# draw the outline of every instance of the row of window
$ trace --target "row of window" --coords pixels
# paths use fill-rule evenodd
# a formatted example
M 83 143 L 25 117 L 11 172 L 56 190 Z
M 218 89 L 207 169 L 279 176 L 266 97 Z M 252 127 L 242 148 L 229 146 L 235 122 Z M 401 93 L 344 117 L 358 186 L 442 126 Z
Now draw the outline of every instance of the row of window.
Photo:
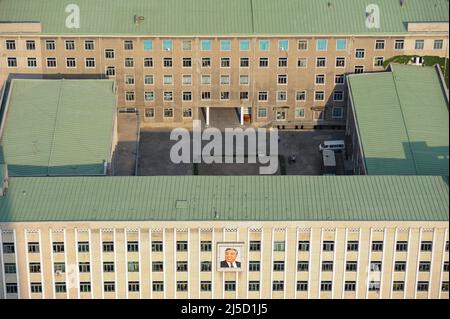
M 96 59 L 93 57 L 87 57 L 83 59 L 85 68 L 96 68 Z M 77 58 L 73 57 L 65 57 L 66 68 L 77 68 Z M 335 57 L 335 68 L 346 68 L 346 57 Z M 316 68 L 327 68 L 327 58 L 323 57 L 317 57 L 315 65 Z M 57 68 L 57 57 L 46 57 L 46 64 L 47 68 Z M 130 57 L 126 57 L 124 60 L 124 68 L 134 68 L 136 64 L 134 58 Z M 153 58 L 149 57 L 145 57 L 143 60 L 143 68 L 152 68 L 155 66 Z M 18 67 L 18 62 L 17 57 L 7 57 L 7 66 L 11 68 Z M 220 58 L 220 68 L 231 68 L 231 58 Z M 308 58 L 297 58 L 297 68 L 308 68 Z M 162 58 L 162 66 L 165 68 L 172 68 L 174 64 L 172 58 Z M 211 68 L 212 66 L 211 58 L 202 58 L 200 66 L 203 68 Z M 269 68 L 269 58 L 264 57 L 259 59 L 259 68 Z M 37 59 L 34 57 L 27 57 L 27 66 L 31 68 L 37 67 Z M 182 68 L 192 68 L 192 58 L 182 58 Z M 250 64 L 249 58 L 240 58 L 240 68 L 249 68 Z M 278 58 L 278 67 L 285 68 L 288 66 L 288 58 Z M 377 67 L 382 67 L 384 62 L 384 57 L 375 57 L 373 65 Z M 361 49 L 361 51 L 357 51 L 357 59 L 364 59 L 365 53 L 364 49 Z M 109 66 L 106 68 L 111 68 L 115 66 Z
M 200 42 L 200 51 L 213 51 L 213 41 L 209 39 L 202 39 Z M 316 39 L 316 51 L 327 51 L 329 39 Z M 266 39 L 257 40 L 259 51 L 265 52 L 270 51 L 270 41 Z M 232 51 L 232 41 L 227 39 L 220 40 L 220 51 Z M 307 51 L 309 48 L 309 40 L 303 39 L 297 41 L 297 51 Z M 347 50 L 348 46 L 347 39 L 336 39 L 336 50 L 339 51 Z M 239 41 L 239 51 L 250 51 L 250 39 L 243 39 Z M 277 50 L 288 51 L 290 41 L 286 39 L 278 40 Z M 153 40 L 146 39 L 142 41 L 143 51 L 153 51 L 154 47 Z M 173 51 L 173 40 L 162 40 L 162 51 Z M 65 40 L 64 44 L 65 50 L 70 51 L 76 50 L 76 40 Z M 386 41 L 382 39 L 376 39 L 374 45 L 374 50 L 385 50 L 386 46 Z M 126 51 L 134 50 L 135 45 L 133 40 L 123 40 L 123 49 Z M 45 50 L 52 51 L 56 50 L 56 40 L 45 40 Z M 95 50 L 95 40 L 84 40 L 84 50 L 89 51 Z M 5 40 L 5 50 L 16 50 L 16 40 Z M 192 51 L 192 40 L 183 40 L 181 47 L 183 51 Z M 443 50 L 444 40 L 440 39 L 436 39 L 433 43 L 433 50 Z M 394 50 L 404 50 L 404 39 L 397 39 L 394 43 Z M 415 50 L 423 50 L 425 47 L 425 39 L 419 39 L 415 41 Z M 34 40 L 26 40 L 26 50 L 36 50 L 36 44 Z
M 405 292 L 405 281 L 394 281 L 392 285 L 392 291 L 397 292 Z M 261 287 L 260 281 L 248 281 L 248 292 L 259 292 Z M 357 284 L 355 281 L 344 281 L 344 291 L 349 292 L 356 292 Z M 235 281 L 226 281 L 223 283 L 224 291 L 229 292 L 235 292 L 237 285 Z M 164 292 L 164 281 L 152 281 L 152 292 Z M 176 292 L 188 292 L 188 281 L 176 281 Z M 200 281 L 200 292 L 212 292 L 212 281 Z M 296 281 L 296 290 L 300 292 L 308 292 L 309 286 L 307 281 Z M 128 281 L 128 292 L 140 292 L 140 282 L 134 281 Z M 6 294 L 18 294 L 18 287 L 16 283 L 6 283 Z M 79 288 L 81 293 L 91 293 L 92 286 L 90 282 L 80 282 Z M 30 284 L 30 290 L 32 294 L 42 293 L 42 283 L 34 282 Z M 55 282 L 55 293 L 67 293 L 67 287 L 65 282 Z M 333 290 L 333 284 L 331 281 L 322 281 L 320 284 L 320 291 L 325 292 Z M 416 288 L 418 292 L 428 292 L 429 288 L 429 281 L 419 281 Z M 272 281 L 272 291 L 284 291 L 285 287 L 284 281 Z M 116 288 L 115 282 L 104 282 L 103 287 L 103 292 L 115 292 Z M 380 290 L 382 284 L 378 281 L 371 281 L 368 286 L 368 290 L 376 292 Z M 441 292 L 449 292 L 449 281 L 446 281 L 441 284 Z
M 433 248 L 433 244 L 432 241 L 422 241 L 420 244 L 420 251 L 425 252 L 431 252 Z M 373 241 L 370 249 L 374 252 L 381 252 L 384 248 L 384 243 L 381 241 Z M 408 241 L 396 241 L 396 251 L 404 252 L 408 251 Z M 14 243 L 3 243 L 3 253 L 8 254 L 15 253 L 15 247 Z M 39 243 L 35 242 L 28 242 L 28 253 L 39 253 L 40 249 Z M 333 251 L 335 247 L 335 241 L 323 241 L 322 246 L 322 251 Z M 127 244 L 127 252 L 137 252 L 139 249 L 139 243 L 136 241 L 129 241 Z M 152 241 L 152 252 L 163 252 L 163 241 Z M 176 241 L 176 251 L 188 251 L 188 241 Z M 310 251 L 310 241 L 298 241 L 298 251 Z M 52 246 L 55 253 L 60 253 L 64 252 L 65 246 L 63 242 L 54 242 Z M 358 251 L 359 247 L 359 241 L 347 241 L 347 251 Z M 249 246 L 249 251 L 261 251 L 261 241 L 250 241 Z M 201 241 L 200 245 L 201 251 L 212 251 L 212 241 Z M 103 252 L 114 252 L 114 242 L 102 242 Z M 274 241 L 274 251 L 285 251 L 285 241 Z M 78 242 L 78 252 L 89 252 L 89 242 Z M 449 243 L 447 240 L 444 251 L 449 252 Z

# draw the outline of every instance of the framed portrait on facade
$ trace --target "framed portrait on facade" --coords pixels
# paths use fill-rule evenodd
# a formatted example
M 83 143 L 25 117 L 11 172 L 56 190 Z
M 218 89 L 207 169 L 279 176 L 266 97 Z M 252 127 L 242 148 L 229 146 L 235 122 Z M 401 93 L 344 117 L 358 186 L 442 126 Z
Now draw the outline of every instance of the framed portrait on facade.
M 244 266 L 245 254 L 244 243 L 240 242 L 231 242 L 227 243 L 217 243 L 216 258 L 218 271 L 225 272 L 237 272 L 242 271 Z

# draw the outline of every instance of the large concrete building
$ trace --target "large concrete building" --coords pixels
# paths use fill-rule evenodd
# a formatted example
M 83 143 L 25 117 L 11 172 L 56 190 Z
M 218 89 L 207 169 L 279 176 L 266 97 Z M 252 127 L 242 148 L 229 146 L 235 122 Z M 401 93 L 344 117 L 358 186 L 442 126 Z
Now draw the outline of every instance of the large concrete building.
M 449 281 L 448 178 L 412 176 L 263 177 L 54 177 L 10 178 L 9 187 L 0 199 L 0 298 L 243 298 L 449 298 Z M 239 269 L 222 269 L 223 252 L 228 246 L 238 250 Z
M 203 118 L 209 125 L 209 114 L 220 108 L 236 108 L 241 116 L 237 123 L 295 128 L 321 126 L 345 127 L 346 110 L 345 74 L 383 70 L 383 62 L 396 55 L 448 56 L 448 0 L 379 0 L 373 5 L 360 0 L 277 0 L 170 0 L 166 1 L 130 0 L 125 2 L 98 0 L 78 0 L 68 3 L 57 0 L 26 1 L 22 0 L 1 0 L 0 5 L 0 84 L 12 73 L 65 74 L 88 74 L 113 78 L 117 82 L 119 94 L 119 108 L 139 108 L 143 126 L 190 126 L 193 119 Z

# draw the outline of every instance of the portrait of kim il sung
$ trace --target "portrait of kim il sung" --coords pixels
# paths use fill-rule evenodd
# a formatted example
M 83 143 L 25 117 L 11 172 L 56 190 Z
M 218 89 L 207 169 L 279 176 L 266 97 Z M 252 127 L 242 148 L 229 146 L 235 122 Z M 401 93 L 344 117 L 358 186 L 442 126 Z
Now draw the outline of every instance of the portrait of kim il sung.
M 244 243 L 218 243 L 217 256 L 217 260 L 218 270 L 224 272 L 232 272 L 241 271 L 243 266 L 244 258 L 243 253 L 244 255 Z

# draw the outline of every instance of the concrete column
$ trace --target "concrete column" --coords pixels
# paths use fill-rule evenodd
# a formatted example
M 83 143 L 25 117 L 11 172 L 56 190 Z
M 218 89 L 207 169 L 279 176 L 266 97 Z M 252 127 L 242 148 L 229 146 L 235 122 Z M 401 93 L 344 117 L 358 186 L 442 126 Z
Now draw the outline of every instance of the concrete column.
M 206 107 L 206 126 L 209 126 L 210 124 L 210 115 L 209 111 L 210 113 L 210 108 L 208 107 Z
M 243 126 L 244 124 L 244 107 L 240 107 L 240 125 Z

